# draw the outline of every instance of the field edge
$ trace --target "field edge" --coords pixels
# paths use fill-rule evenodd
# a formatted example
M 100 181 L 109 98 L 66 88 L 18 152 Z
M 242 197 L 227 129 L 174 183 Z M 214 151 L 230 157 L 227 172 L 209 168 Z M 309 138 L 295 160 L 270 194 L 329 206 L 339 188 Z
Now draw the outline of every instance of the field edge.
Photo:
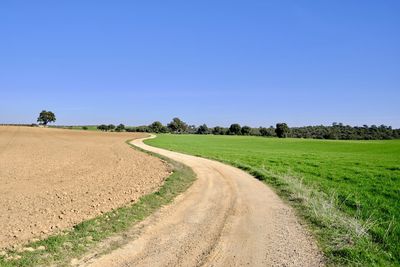
M 163 206 L 172 202 L 174 198 L 188 189 L 195 180 L 196 176 L 192 169 L 185 165 L 158 154 L 147 151 L 135 146 L 130 143 L 133 139 L 130 139 L 124 142 L 132 148 L 160 159 L 168 163 L 172 168 L 172 174 L 167 177 L 161 187 L 155 192 L 140 197 L 138 201 L 131 205 L 121 207 L 75 225 L 72 229 L 68 229 L 39 241 L 30 242 L 22 246 L 16 246 L 11 249 L 0 251 L 0 266 L 8 267 L 23 266 L 52 265 L 56 264 L 57 266 L 68 265 L 72 259 L 75 259 L 83 256 L 98 245 L 107 238 L 117 234 L 121 234 L 138 223 L 142 221 Z
M 368 228 L 372 222 L 368 221 L 362 221 L 339 210 L 340 202 L 335 195 L 329 195 L 314 188 L 307 186 L 302 182 L 301 177 L 296 177 L 289 174 L 281 175 L 264 171 L 237 161 L 233 161 L 227 160 L 217 157 L 208 156 L 200 154 L 191 154 L 178 150 L 170 149 L 154 143 L 155 139 L 149 139 L 144 141 L 146 144 L 164 149 L 217 161 L 227 164 L 245 171 L 268 186 L 276 192 L 278 196 L 292 207 L 300 221 L 313 236 L 324 255 L 328 266 L 363 266 L 367 265 L 390 266 L 396 266 L 390 259 L 391 257 L 376 244 L 368 233 Z M 376 259 L 376 255 L 382 256 Z

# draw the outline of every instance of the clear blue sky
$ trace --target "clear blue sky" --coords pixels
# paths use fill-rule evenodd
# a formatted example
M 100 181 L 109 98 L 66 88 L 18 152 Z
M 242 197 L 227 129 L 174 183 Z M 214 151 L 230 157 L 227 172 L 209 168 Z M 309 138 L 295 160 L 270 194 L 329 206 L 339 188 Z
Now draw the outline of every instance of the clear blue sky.
M 166 123 L 176 115 L 191 124 L 226 125 L 235 122 L 252 126 L 266 126 L 285 121 L 291 126 L 326 124 L 337 122 L 354 125 L 371 124 L 385 124 L 400 128 L 400 1 L 345 1 L 266 1 L 163 1 L 33 1 L 1 0 L 0 6 L 0 123 L 33 123 L 42 109 L 53 110 L 57 116 L 57 124 L 123 123 L 129 125 L 149 124 L 156 119 Z

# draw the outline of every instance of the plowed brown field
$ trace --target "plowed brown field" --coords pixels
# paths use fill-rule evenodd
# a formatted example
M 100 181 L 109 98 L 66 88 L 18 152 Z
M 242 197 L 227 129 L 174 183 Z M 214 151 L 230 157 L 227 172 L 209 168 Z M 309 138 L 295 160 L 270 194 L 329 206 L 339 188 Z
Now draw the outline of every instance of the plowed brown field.
M 74 225 L 84 220 L 135 201 L 141 196 L 156 190 L 163 182 L 170 172 L 169 167 L 160 160 L 131 148 L 124 142 L 128 139 L 143 137 L 145 134 L 131 133 L 108 133 L 39 128 L 1 126 L 0 132 L 0 249 L 27 241 L 33 238 L 43 237 Z

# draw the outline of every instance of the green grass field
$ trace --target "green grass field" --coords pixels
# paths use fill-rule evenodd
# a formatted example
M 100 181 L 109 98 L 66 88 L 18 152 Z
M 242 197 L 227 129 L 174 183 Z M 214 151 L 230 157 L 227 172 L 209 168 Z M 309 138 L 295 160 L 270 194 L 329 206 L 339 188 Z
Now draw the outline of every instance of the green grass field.
M 85 130 L 84 128 L 85 126 L 86 130 L 91 131 L 100 131 L 97 129 L 97 125 L 90 125 L 74 126 L 55 126 L 51 125 L 48 127 L 57 128 L 67 129 L 78 130 Z
M 328 259 L 332 264 L 351 265 L 400 265 L 400 140 L 386 141 L 339 141 L 292 139 L 284 139 L 238 136 L 161 135 L 155 139 L 147 140 L 147 144 L 172 150 L 219 160 L 240 167 L 269 184 L 296 209 L 298 213 L 310 226 Z

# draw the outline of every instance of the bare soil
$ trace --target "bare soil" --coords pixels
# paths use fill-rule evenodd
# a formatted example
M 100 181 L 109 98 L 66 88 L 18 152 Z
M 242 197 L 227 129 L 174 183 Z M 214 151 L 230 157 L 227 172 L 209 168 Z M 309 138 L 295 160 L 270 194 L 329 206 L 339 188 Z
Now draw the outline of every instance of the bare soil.
M 23 243 L 32 239 L 41 238 L 70 227 L 85 220 L 137 200 L 141 196 L 154 191 L 161 186 L 164 180 L 169 175 L 170 170 L 167 164 L 156 158 L 130 148 L 124 141 L 145 136 L 138 133 L 107 133 L 84 131 L 41 128 L 2 126 L 0 132 L 0 249 Z
M 192 168 L 197 175 L 197 179 L 194 183 L 186 192 L 175 199 L 174 203 L 163 208 L 132 229 L 130 234 L 123 236 L 124 240 L 131 235 L 132 240 L 120 248 L 115 250 L 109 254 L 102 255 L 102 250 L 87 255 L 84 259 L 72 261 L 72 265 L 97 267 L 98 266 L 320 266 L 324 265 L 324 259 L 312 237 L 304 226 L 297 219 L 293 210 L 288 206 L 267 186 L 250 175 L 236 168 L 215 161 L 173 152 L 143 144 L 141 140 L 136 139 L 131 143 L 146 150 L 154 152 L 183 163 Z

